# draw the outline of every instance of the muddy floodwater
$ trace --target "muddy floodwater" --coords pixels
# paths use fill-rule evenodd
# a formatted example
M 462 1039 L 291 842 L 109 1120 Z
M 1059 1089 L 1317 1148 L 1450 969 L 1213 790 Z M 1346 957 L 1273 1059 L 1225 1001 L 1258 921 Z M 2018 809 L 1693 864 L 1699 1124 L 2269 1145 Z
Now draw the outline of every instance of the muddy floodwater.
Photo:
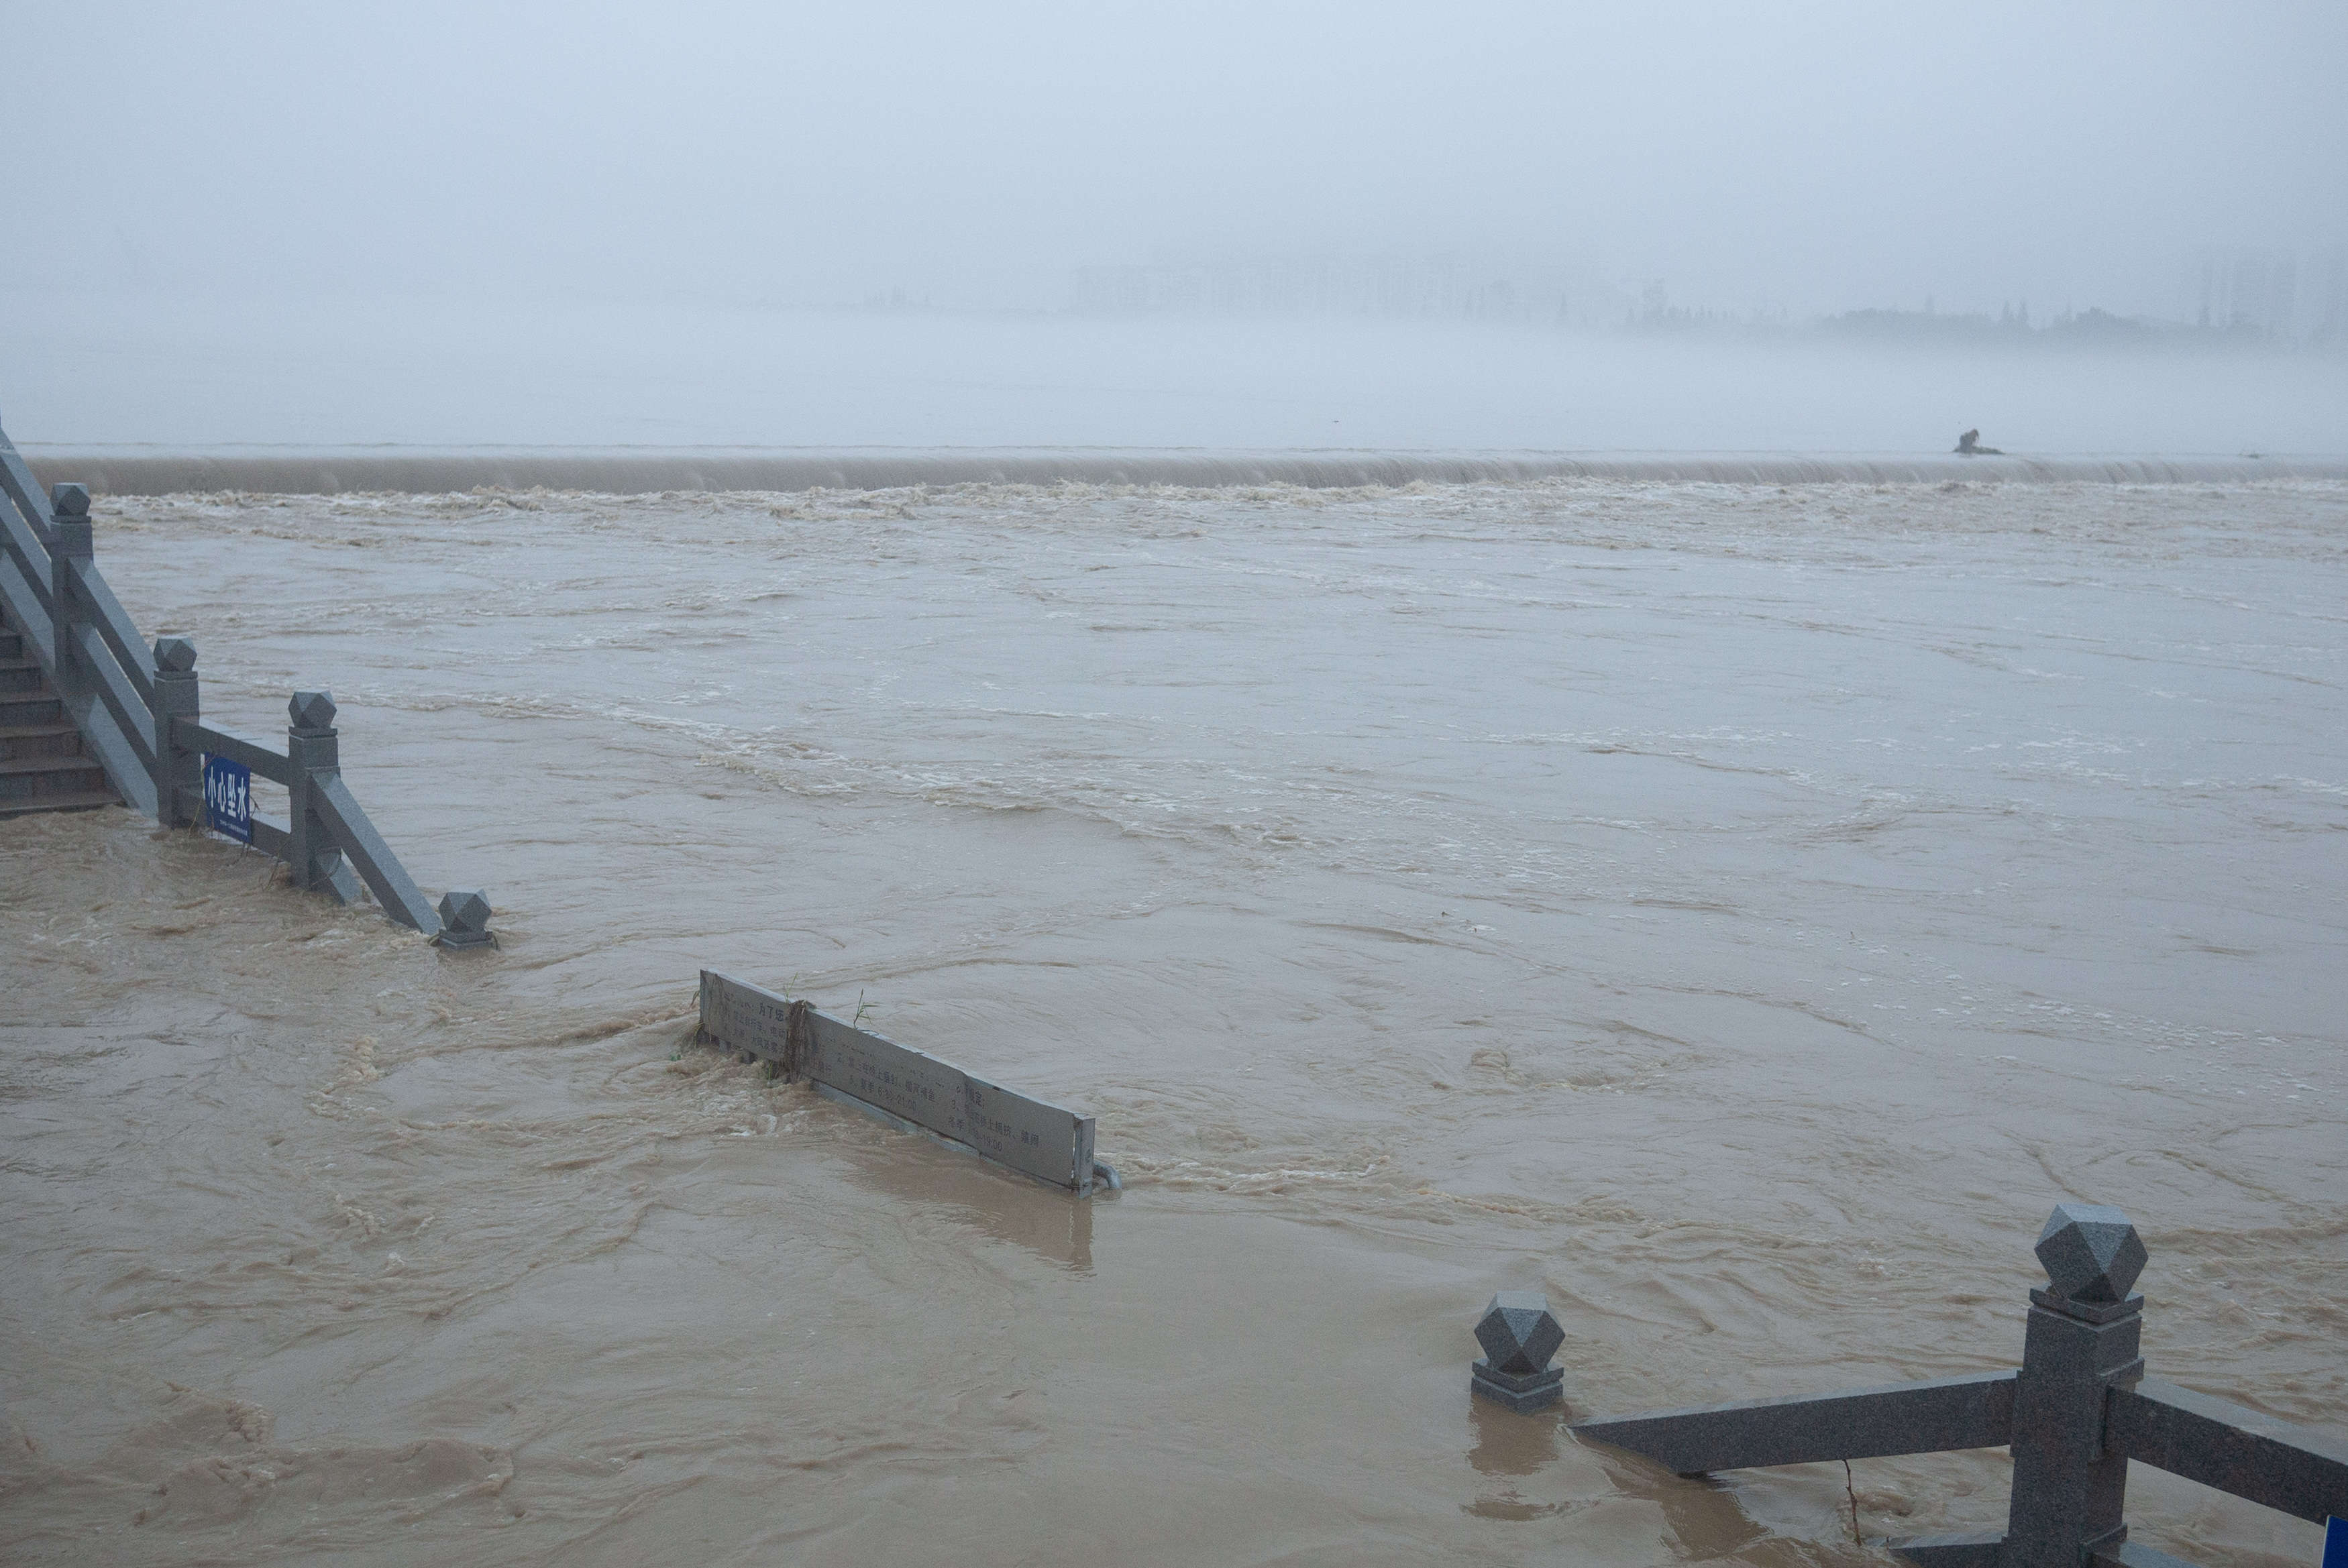
M 277 887 L 261 856 L 116 811 L 0 823 L 0 1554 L 12 1563 L 1879 1564 L 1869 1538 L 2003 1523 L 2003 1451 L 1681 1479 L 1468 1399 L 1472 1321 L 1494 1289 L 1542 1288 L 1564 1322 L 1568 1409 L 1576 1416 L 1983 1370 L 2016 1362 L 2039 1224 L 2065 1198 L 2127 1207 L 2149 1245 L 2144 1348 L 2156 1376 L 2348 1434 L 2348 484 L 1705 485 L 1560 481 L 1344 491 L 974 487 L 859 493 L 101 497 L 98 559 L 141 626 L 197 641 L 208 717 L 267 735 L 296 684 L 334 690 L 346 778 L 422 885 L 488 889 L 502 950 L 448 956 L 379 917 Z M 1092 1111 L 1123 1194 L 1084 1204 L 885 1128 L 689 1043 L 701 967 L 785 989 L 992 1079 Z M 2222 1567 L 2314 1562 L 2320 1531 L 2136 1467 L 2134 1538 Z

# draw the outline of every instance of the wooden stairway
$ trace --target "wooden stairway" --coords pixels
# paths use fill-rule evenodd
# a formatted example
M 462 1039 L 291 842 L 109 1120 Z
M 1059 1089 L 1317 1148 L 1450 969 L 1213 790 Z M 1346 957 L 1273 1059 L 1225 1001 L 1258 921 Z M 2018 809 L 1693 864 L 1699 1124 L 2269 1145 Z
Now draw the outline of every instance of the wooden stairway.
M 0 818 L 36 812 L 84 809 L 120 804 L 96 759 L 85 753 L 81 735 L 17 630 L 0 620 Z

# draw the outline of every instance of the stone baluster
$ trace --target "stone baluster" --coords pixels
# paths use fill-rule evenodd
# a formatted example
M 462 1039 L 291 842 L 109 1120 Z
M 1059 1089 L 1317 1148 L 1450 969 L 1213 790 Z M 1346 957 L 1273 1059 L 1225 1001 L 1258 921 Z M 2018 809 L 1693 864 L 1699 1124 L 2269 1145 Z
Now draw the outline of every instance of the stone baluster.
M 54 683 L 68 715 L 80 723 L 94 696 L 95 672 L 85 668 L 76 628 L 90 620 L 71 566 L 72 560 L 92 560 L 95 552 L 88 488 L 78 484 L 61 483 L 52 487 L 50 498 L 56 536 L 50 545 Z
M 2130 1289 L 2147 1260 L 2146 1249 L 2124 1212 L 2113 1207 L 2065 1203 L 2054 1208 L 2034 1248 L 2050 1278 L 2049 1287 L 2033 1290 L 2013 1415 L 2013 1480 L 2008 1530 L 1998 1556 L 1999 1568 L 2077 1568 L 2096 1553 L 2116 1554 L 2127 1535 L 2123 1517 L 2127 1460 L 2104 1444 L 2109 1389 L 2134 1385 L 2145 1368 L 2138 1350 L 2143 1297 Z
M 1562 1329 L 1541 1294 L 1530 1291 L 1505 1291 L 1496 1294 L 1476 1327 L 1476 1337 L 1487 1354 L 1471 1366 L 1471 1392 L 1520 1413 L 1531 1412 L 1562 1401 L 1562 1369 L 1547 1365 L 1562 1343 Z
M 181 743 L 174 729 L 175 719 L 195 720 L 201 717 L 196 647 L 185 638 L 168 637 L 156 640 L 151 647 L 155 662 L 152 747 L 159 823 L 167 827 L 189 827 L 200 823 L 202 783 L 200 753 Z
M 294 692 L 289 702 L 288 758 L 291 764 L 288 860 L 296 887 L 327 892 L 345 904 L 354 901 L 358 886 L 331 833 L 318 815 L 314 800 L 321 778 L 339 774 L 338 733 L 334 723 L 337 708 L 329 692 Z

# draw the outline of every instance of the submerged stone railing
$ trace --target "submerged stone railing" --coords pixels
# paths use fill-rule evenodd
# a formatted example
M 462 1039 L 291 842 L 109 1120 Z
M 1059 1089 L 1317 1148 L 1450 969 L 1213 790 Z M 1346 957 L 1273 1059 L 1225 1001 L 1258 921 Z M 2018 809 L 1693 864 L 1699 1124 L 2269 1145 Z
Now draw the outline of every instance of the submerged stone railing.
M 168 827 L 212 826 L 286 863 L 295 886 L 354 903 L 364 880 L 389 918 L 453 948 L 490 944 L 489 903 L 478 890 L 451 890 L 435 908 L 407 874 L 340 777 L 335 706 L 328 692 L 294 692 L 284 752 L 201 722 L 194 644 L 176 636 L 148 645 L 95 565 L 89 494 L 80 484 L 57 484 L 45 495 L 5 433 L 0 433 L 0 606 L 15 638 L 27 647 L 88 753 L 121 800 Z M 249 790 L 232 786 L 257 774 L 288 788 L 289 819 L 280 824 L 251 814 Z
M 1080 1197 L 1122 1190 L 1117 1172 L 1096 1157 L 1095 1119 L 978 1077 L 933 1057 L 816 1010 L 807 1002 L 706 969 L 701 971 L 696 1040 L 738 1054 L 741 1062 L 764 1061 L 771 1077 L 808 1083 L 820 1094 L 905 1131 L 921 1134 Z
M 2147 1257 L 2133 1226 L 2118 1208 L 2067 1204 L 2056 1207 L 2035 1245 L 2051 1286 L 2032 1291 L 2021 1368 L 1930 1381 L 1581 1421 L 1570 1429 L 1578 1436 L 1642 1454 L 1684 1476 L 1746 1468 L 2007 1446 L 2014 1460 L 2008 1523 L 2003 1532 L 1889 1540 L 1889 1548 L 1928 1568 L 2190 1568 L 2178 1558 L 2128 1542 L 2123 1510 L 2128 1462 L 2137 1460 L 2315 1523 L 2348 1514 L 2348 1444 L 2147 1376 L 2138 1344 L 2144 1297 L 2130 1289 Z M 1478 1337 L 1497 1355 L 1522 1341 L 1551 1353 L 1560 1340 L 1528 1319 L 1522 1327 Z

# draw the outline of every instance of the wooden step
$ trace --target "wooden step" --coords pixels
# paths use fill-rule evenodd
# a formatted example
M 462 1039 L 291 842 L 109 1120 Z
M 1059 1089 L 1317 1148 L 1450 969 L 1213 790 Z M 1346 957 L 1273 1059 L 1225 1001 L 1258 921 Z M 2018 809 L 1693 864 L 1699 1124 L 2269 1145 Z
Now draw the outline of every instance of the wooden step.
M 37 661 L 30 658 L 18 657 L 11 659 L 0 658 L 0 694 L 15 692 L 38 692 L 46 691 L 46 679 Z

